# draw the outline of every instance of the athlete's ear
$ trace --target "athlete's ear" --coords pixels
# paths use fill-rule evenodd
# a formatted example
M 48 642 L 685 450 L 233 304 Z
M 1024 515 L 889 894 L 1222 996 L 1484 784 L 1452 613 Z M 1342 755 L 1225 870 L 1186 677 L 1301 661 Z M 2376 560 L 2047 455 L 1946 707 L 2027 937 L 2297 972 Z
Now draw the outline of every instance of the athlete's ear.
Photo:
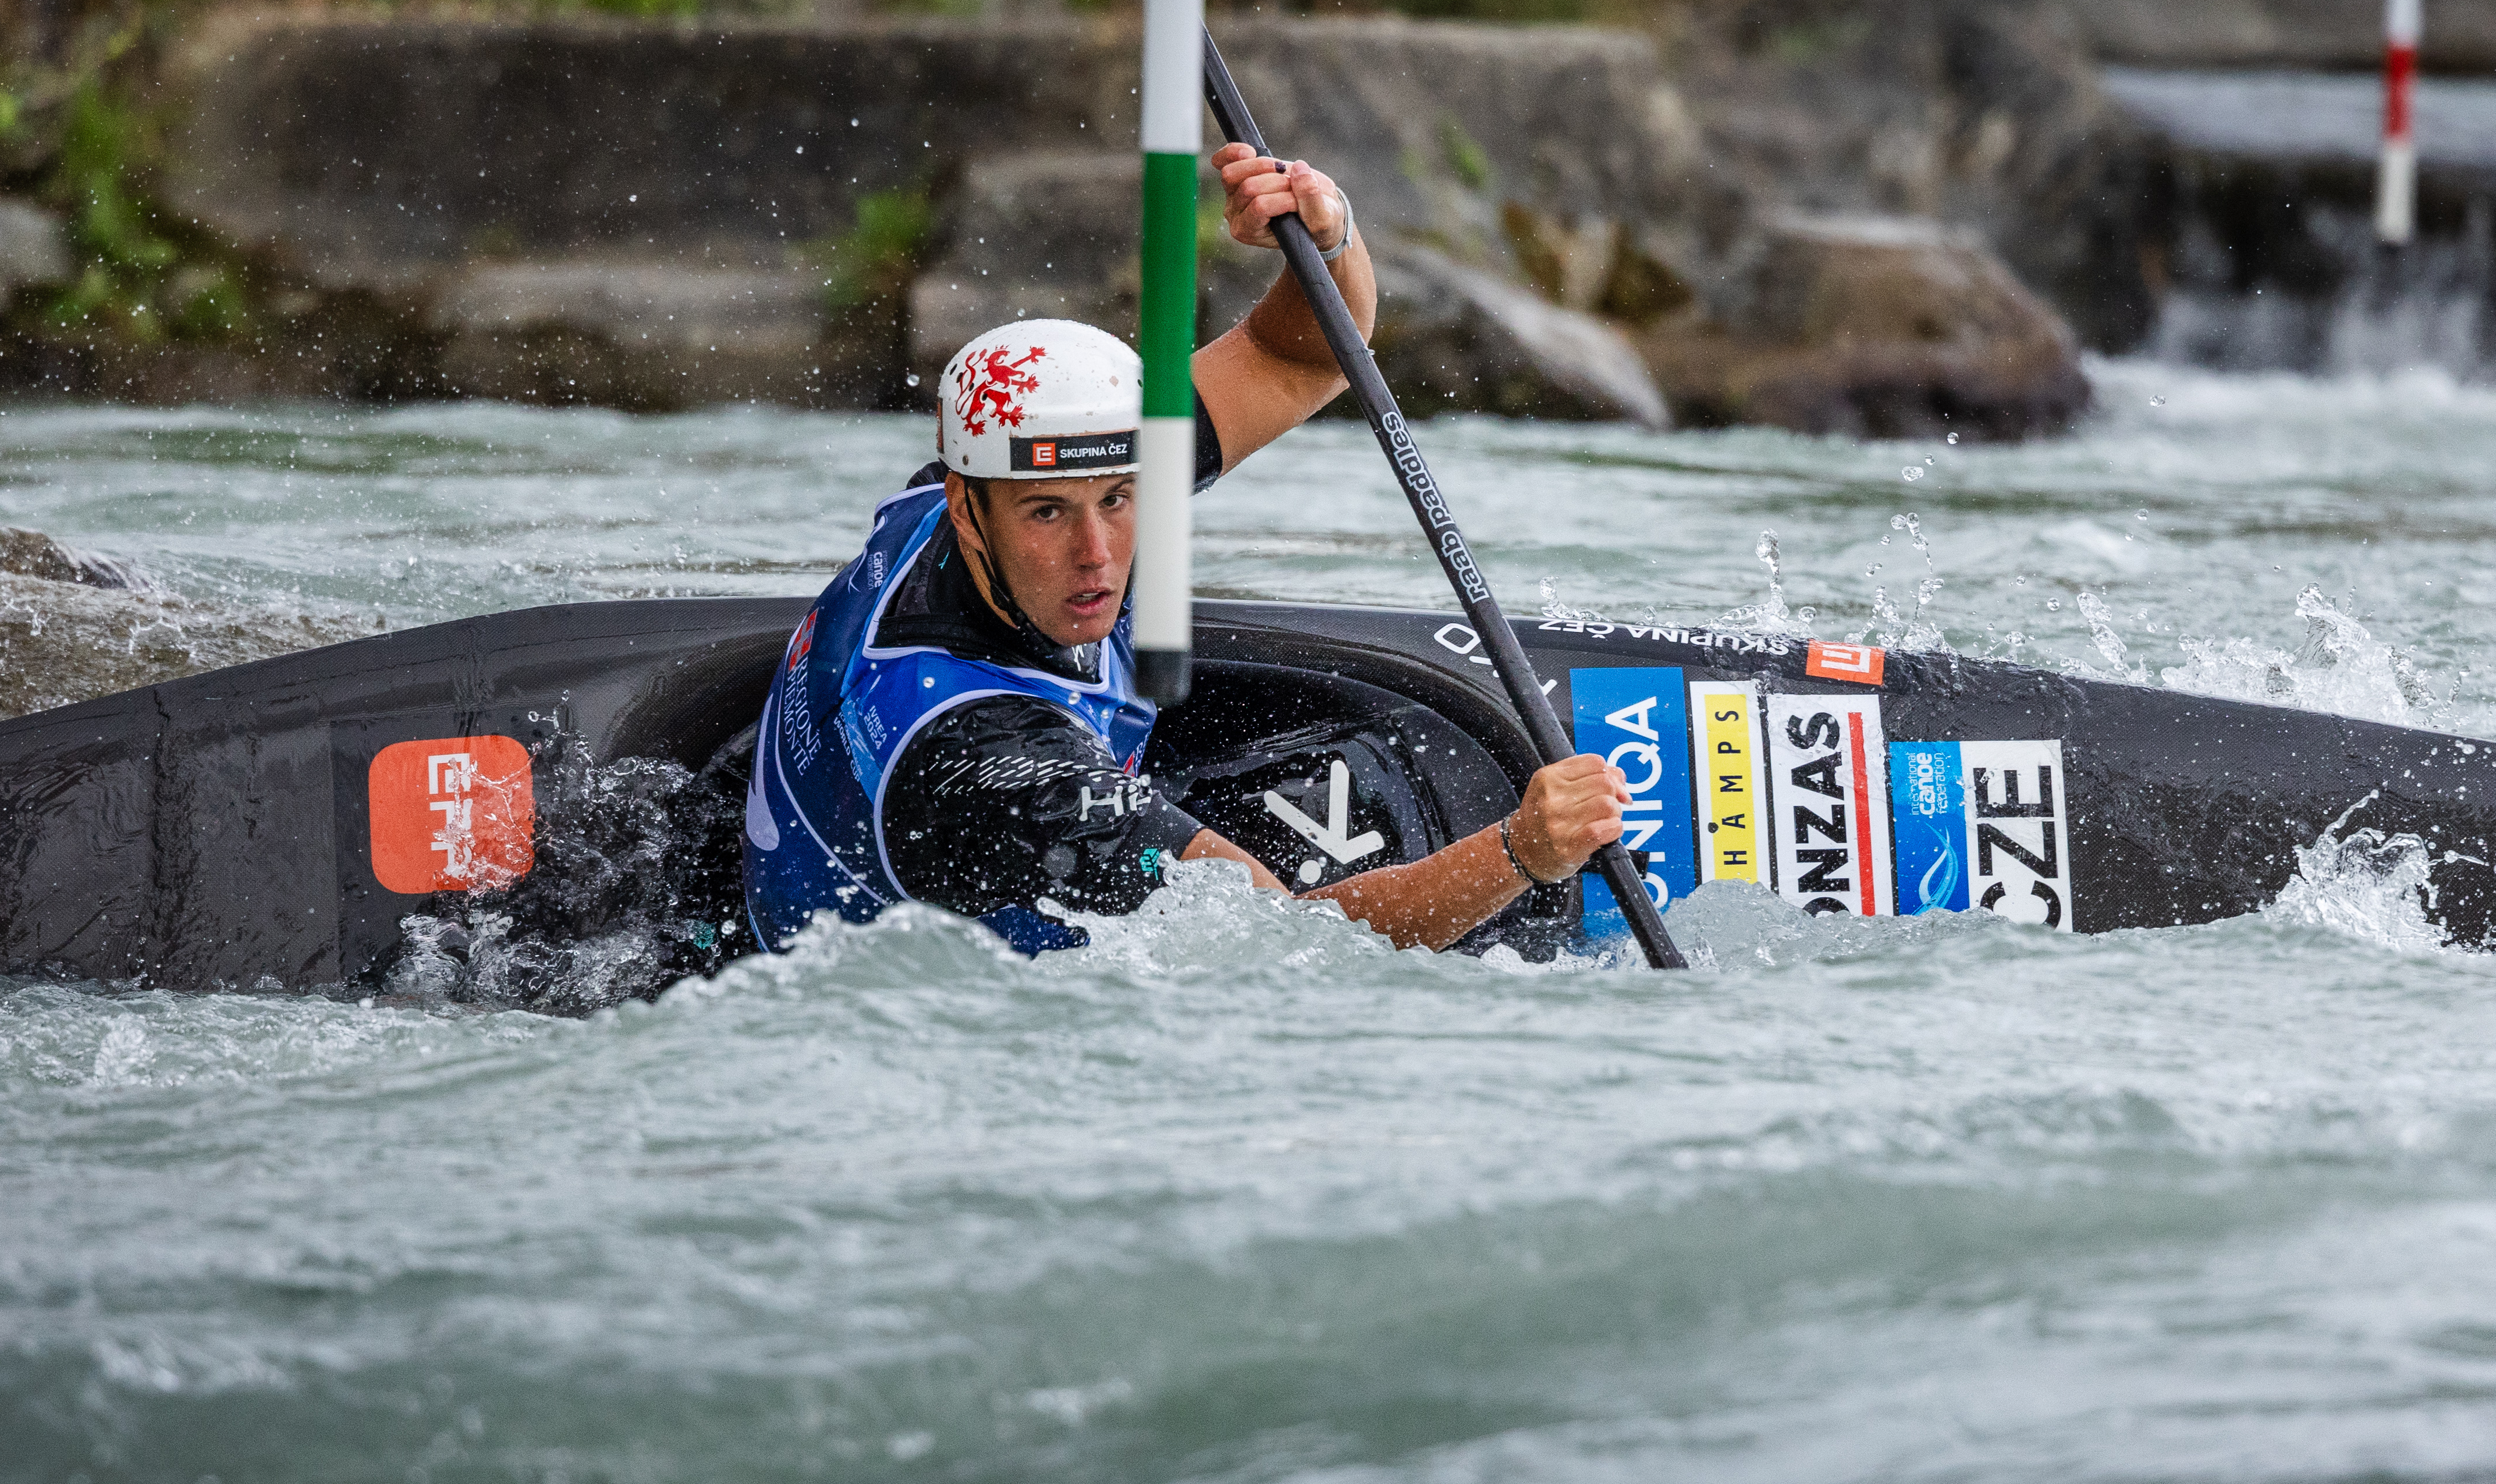
M 976 512 L 971 508 L 972 495 L 967 480 L 959 473 L 948 470 L 945 482 L 948 510 L 958 542 L 965 551 L 980 556 L 985 556 L 985 543 L 980 531 Z

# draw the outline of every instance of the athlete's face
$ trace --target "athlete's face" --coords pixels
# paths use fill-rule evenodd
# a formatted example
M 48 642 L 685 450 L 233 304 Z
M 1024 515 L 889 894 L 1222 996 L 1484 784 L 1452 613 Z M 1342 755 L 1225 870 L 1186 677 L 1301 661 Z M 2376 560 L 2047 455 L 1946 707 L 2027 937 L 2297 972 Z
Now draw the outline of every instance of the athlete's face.
M 1105 640 L 1114 626 L 1128 582 L 1134 552 L 1134 475 L 1118 474 L 1084 479 L 989 480 L 976 528 L 969 517 L 970 493 L 957 475 L 948 477 L 948 494 L 957 534 L 967 550 L 989 549 L 1020 606 L 1042 632 L 1061 645 L 1081 645 Z

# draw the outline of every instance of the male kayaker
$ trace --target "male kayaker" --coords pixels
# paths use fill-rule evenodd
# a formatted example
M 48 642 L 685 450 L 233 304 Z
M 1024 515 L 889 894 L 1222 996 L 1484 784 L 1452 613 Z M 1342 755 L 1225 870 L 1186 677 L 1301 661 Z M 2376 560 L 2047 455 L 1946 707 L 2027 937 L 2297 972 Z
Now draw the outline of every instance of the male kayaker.
M 982 920 L 1027 953 L 1084 941 L 1034 908 L 1041 899 L 1102 914 L 1133 911 L 1173 858 L 1237 860 L 1261 887 L 1286 889 L 1265 866 L 1162 796 L 1139 768 L 1156 712 L 1136 691 L 1126 601 L 1134 543 L 1135 434 L 1140 418 L 1139 357 L 1111 334 L 1069 321 L 1009 324 L 972 340 L 951 361 L 940 384 L 939 457 L 880 507 L 868 541 L 793 634 L 760 726 L 744 849 L 747 905 L 760 942 L 775 947 L 823 908 L 861 922 L 903 898 L 932 902 Z M 1538 881 L 1560 881 L 1623 831 L 1624 775 L 1583 755 L 1538 770 L 1513 816 L 1418 862 L 1374 870 L 1305 894 L 1333 900 L 1402 946 L 1445 947 Z M 1297 285 L 1286 271 L 1242 323 L 1193 356 L 1200 488 L 1313 414 L 1346 386 Z M 1226 186 L 1225 223 L 1239 242 L 1274 249 L 1273 218 L 1299 212 L 1366 336 L 1377 294 L 1369 260 L 1341 192 L 1303 161 L 1284 165 L 1232 143 L 1212 157 Z

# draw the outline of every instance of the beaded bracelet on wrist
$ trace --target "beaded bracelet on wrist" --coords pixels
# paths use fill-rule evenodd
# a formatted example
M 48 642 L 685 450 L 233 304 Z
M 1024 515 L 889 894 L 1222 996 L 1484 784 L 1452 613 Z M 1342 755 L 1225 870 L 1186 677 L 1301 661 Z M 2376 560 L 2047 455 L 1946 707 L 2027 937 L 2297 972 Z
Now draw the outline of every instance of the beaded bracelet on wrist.
M 1514 870 L 1529 882 L 1538 885 L 1547 885 L 1555 882 L 1538 877 L 1525 866 L 1515 852 L 1511 834 L 1511 818 L 1504 818 L 1499 822 L 1500 839 L 1503 850 Z

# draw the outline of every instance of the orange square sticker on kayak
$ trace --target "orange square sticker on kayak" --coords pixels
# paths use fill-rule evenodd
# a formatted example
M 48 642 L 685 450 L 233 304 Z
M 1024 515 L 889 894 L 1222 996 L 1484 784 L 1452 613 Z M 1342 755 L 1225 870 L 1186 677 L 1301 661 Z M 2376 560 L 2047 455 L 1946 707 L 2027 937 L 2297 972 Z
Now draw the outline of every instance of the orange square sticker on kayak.
M 411 895 L 504 886 L 533 866 L 534 800 L 530 754 L 513 737 L 491 734 L 403 742 L 385 748 L 373 760 L 368 774 L 372 862 L 375 878 L 390 891 Z
M 1883 683 L 1886 656 L 1882 647 L 1830 643 L 1815 639 L 1808 646 L 1806 673 L 1817 678 L 1877 686 Z

